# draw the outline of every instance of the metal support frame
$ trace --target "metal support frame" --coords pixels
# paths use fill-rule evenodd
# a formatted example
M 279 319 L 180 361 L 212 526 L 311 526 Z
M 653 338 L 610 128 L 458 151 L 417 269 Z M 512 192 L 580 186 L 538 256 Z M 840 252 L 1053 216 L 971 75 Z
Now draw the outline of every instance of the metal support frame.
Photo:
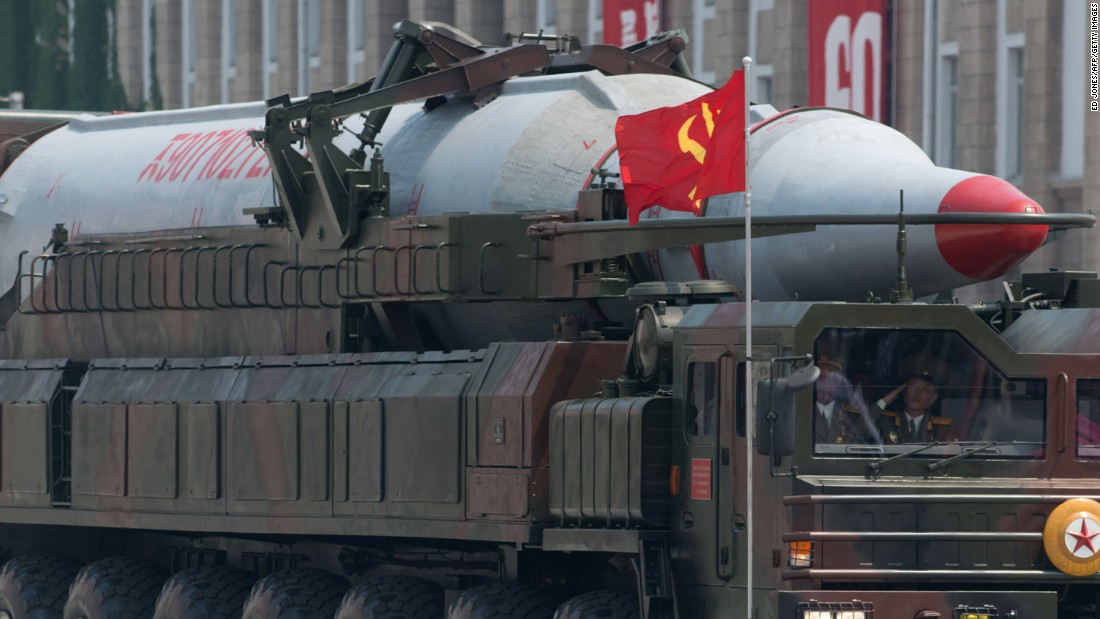
M 308 241 L 323 247 L 349 247 L 358 236 L 362 217 L 388 215 L 388 178 L 377 150 L 366 170 L 366 148 L 377 147 L 375 139 L 394 104 L 461 93 L 471 94 L 474 106 L 481 107 L 496 97 L 506 79 L 538 71 L 553 73 L 595 69 L 611 74 L 638 73 L 682 74 L 680 54 L 687 44 L 682 33 L 672 33 L 628 50 L 606 45 L 585 46 L 576 52 L 553 54 L 542 44 L 525 44 L 509 47 L 481 48 L 444 33 L 442 28 L 434 28 L 405 20 L 396 25 L 395 41 L 375 79 L 340 90 L 319 92 L 294 103 L 287 95 L 270 100 L 264 129 L 249 133 L 253 140 L 262 145 L 270 161 L 275 184 L 287 215 L 288 224 L 298 240 L 307 241 L 308 186 L 315 182 L 324 206 L 324 219 L 333 232 Z M 364 128 L 357 136 L 361 145 L 350 153 L 343 153 L 333 142 L 344 130 L 341 120 L 355 114 L 364 116 Z M 297 147 L 303 143 L 308 159 Z

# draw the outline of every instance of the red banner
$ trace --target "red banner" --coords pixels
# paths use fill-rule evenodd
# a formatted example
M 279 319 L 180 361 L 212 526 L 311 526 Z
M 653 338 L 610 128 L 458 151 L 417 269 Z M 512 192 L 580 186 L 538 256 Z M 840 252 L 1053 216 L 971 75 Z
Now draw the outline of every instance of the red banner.
M 623 47 L 645 40 L 660 31 L 660 0 L 603 0 L 603 43 Z
M 882 123 L 885 119 L 887 40 L 886 0 L 813 0 L 808 3 L 809 39 L 809 104 L 815 106 L 828 106 L 848 109 L 862 113 Z

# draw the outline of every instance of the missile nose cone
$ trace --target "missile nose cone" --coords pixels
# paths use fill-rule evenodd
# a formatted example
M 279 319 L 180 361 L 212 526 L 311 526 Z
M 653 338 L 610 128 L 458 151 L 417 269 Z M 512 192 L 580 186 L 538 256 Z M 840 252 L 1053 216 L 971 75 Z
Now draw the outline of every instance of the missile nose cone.
M 1048 230 L 1046 225 L 997 225 L 985 224 L 963 225 L 936 224 L 935 229 L 936 242 L 942 256 L 949 265 L 963 275 L 978 280 L 986 280 L 1002 276 L 1045 242 Z M 980 175 L 965 179 L 954 185 L 943 197 L 937 212 L 1006 213 L 1044 213 L 1042 208 L 1012 184 L 994 176 Z

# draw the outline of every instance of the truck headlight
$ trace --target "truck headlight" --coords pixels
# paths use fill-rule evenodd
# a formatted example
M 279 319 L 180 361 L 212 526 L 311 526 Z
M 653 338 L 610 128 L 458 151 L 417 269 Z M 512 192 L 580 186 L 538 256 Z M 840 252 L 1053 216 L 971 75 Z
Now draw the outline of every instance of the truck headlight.
M 788 566 L 794 568 L 811 568 L 813 564 L 814 546 L 813 542 L 807 541 L 793 541 L 789 543 L 789 551 Z
M 800 619 L 871 619 L 867 612 L 862 610 L 846 611 L 820 610 L 805 610 Z
M 798 614 L 796 619 L 875 619 L 874 607 L 872 603 L 855 600 L 848 602 L 821 602 L 813 600 L 799 604 L 797 608 Z
M 996 619 L 1002 617 L 997 608 L 991 605 L 977 606 L 965 606 L 961 605 L 954 608 L 953 615 L 955 619 Z M 1006 616 L 1008 617 L 1015 616 L 1014 611 L 1009 611 Z

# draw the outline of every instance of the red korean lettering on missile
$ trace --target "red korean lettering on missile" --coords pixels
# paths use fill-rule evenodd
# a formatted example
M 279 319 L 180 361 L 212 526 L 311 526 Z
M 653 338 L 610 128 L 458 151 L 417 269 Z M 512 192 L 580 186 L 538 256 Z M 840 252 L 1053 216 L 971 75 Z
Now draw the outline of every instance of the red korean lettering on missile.
M 216 131 L 177 134 L 142 171 L 137 179 L 138 183 L 180 182 L 210 180 L 221 180 L 262 177 L 270 174 L 270 168 L 263 150 L 253 146 L 247 129 L 227 129 Z

